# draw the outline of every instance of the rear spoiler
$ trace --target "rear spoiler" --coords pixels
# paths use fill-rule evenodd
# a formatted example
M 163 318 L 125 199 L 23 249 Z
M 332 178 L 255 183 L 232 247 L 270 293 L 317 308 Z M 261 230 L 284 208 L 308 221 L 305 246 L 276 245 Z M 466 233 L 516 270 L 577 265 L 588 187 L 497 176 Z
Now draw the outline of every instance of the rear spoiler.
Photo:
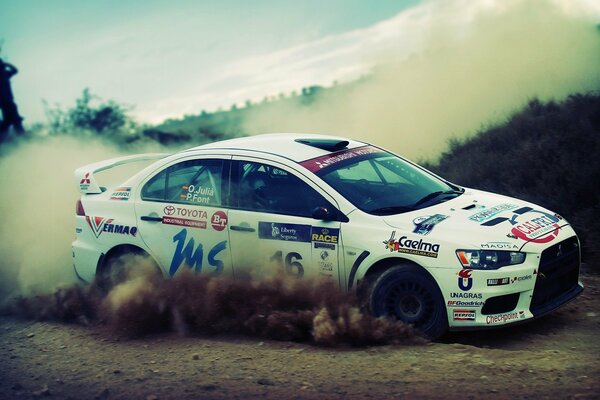
M 134 162 L 143 161 L 155 160 L 163 158 L 169 155 L 165 153 L 149 153 L 147 154 L 142 154 L 120 157 L 106 160 L 87 165 L 79 168 L 75 172 L 75 181 L 80 193 L 85 194 L 98 194 L 103 192 L 93 175 L 98 172 L 110 169 L 114 167 Z

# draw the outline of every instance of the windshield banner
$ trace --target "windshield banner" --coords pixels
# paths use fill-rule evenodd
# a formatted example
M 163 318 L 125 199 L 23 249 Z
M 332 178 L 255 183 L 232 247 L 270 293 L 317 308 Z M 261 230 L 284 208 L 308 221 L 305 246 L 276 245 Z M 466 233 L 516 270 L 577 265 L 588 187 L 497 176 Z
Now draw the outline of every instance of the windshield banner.
M 300 164 L 311 172 L 315 173 L 322 169 L 333 165 L 339 162 L 357 157 L 374 153 L 380 153 L 384 150 L 371 146 L 364 146 L 358 148 L 345 150 L 311 159 L 301 162 Z

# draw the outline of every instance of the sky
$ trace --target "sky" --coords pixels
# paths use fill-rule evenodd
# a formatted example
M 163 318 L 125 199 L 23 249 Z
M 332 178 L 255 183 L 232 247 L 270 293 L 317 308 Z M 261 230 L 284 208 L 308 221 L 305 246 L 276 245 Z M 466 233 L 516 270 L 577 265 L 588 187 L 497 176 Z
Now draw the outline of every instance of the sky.
M 260 101 L 265 97 L 297 91 L 306 86 L 348 81 L 369 73 L 383 59 L 408 59 L 423 50 L 424 43 L 428 43 L 427 51 L 431 51 L 431 35 L 436 26 L 442 24 L 455 35 L 465 34 L 482 13 L 496 13 L 518 2 L 544 7 L 549 3 L 557 5 L 564 13 L 600 19 L 600 2 L 593 0 L 306 0 L 258 0 L 254 1 L 234 0 L 211 1 L 205 0 L 103 0 L 93 1 L 71 0 L 0 0 L 0 56 L 21 70 L 12 80 L 15 97 L 26 123 L 45 122 L 44 102 L 51 106 L 72 107 L 85 87 L 102 100 L 112 100 L 130 107 L 132 116 L 142 123 L 159 123 L 166 119 L 198 114 L 203 110 L 228 109 L 233 104 L 243 104 L 245 100 Z
M 247 70 L 275 62 L 273 55 L 298 47 L 307 46 L 306 51 L 313 51 L 310 44 L 365 28 L 392 17 L 408 7 L 416 5 L 416 0 L 380 0 L 373 2 L 361 0 L 252 1 L 236 0 L 209 1 L 111 0 L 90 1 L 72 0 L 0 0 L 0 56 L 21 70 L 12 82 L 17 102 L 27 122 L 44 120 L 43 99 L 51 105 L 71 106 L 86 86 L 99 97 L 134 106 L 132 114 L 143 121 L 154 122 L 188 113 L 197 114 L 203 109 L 229 108 L 233 103 L 300 88 L 313 80 L 330 84 L 334 75 L 329 71 L 321 77 L 319 71 L 286 71 L 285 83 L 271 82 L 269 71 Z M 320 49 L 317 43 L 314 52 L 329 51 L 330 45 Z M 298 60 L 287 59 L 288 63 L 298 64 Z

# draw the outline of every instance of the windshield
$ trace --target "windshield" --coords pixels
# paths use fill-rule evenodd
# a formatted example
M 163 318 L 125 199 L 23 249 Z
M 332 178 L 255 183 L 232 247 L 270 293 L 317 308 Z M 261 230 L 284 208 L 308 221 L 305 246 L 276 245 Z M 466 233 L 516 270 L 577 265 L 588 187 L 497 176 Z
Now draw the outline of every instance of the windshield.
M 335 163 L 315 173 L 358 208 L 368 213 L 376 215 L 391 215 L 431 206 L 450 199 L 460 195 L 463 190 L 442 180 L 412 164 L 386 152 L 377 152 Z

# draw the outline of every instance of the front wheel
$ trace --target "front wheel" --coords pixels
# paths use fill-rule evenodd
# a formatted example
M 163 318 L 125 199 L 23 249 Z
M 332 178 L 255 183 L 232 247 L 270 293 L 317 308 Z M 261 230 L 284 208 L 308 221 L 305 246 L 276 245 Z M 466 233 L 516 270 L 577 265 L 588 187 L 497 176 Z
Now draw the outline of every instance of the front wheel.
M 403 265 L 391 268 L 385 271 L 373 280 L 367 294 L 367 299 L 371 313 L 376 317 L 385 316 L 395 318 L 413 326 L 432 339 L 436 339 L 443 335 L 448 328 L 447 315 L 442 295 L 435 281 L 422 269 L 413 265 Z

